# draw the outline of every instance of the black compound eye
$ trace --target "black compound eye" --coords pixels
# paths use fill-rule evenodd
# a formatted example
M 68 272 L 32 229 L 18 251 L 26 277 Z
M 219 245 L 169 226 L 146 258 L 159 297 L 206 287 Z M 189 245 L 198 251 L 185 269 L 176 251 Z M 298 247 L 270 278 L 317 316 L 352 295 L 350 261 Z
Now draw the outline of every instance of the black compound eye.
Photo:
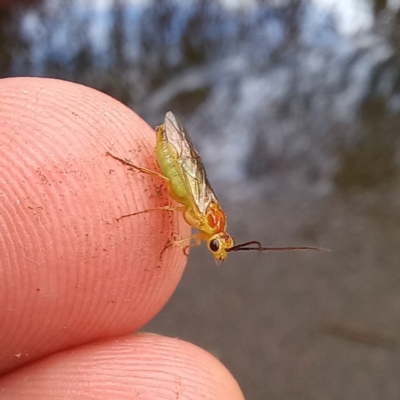
M 216 252 L 218 251 L 220 246 L 219 245 L 219 241 L 215 239 L 214 239 L 210 242 L 209 247 L 212 252 Z

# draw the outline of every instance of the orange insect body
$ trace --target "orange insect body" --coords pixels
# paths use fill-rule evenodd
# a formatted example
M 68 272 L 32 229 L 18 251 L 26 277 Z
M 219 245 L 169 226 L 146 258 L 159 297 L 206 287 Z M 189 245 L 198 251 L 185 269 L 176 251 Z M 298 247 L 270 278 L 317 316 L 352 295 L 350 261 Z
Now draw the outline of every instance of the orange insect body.
M 202 240 L 206 241 L 209 250 L 213 255 L 217 263 L 224 261 L 230 251 L 243 251 L 300 250 L 308 249 L 317 250 L 322 250 L 314 247 L 284 247 L 280 248 L 262 247 L 258 241 L 252 241 L 236 245 L 232 237 L 226 232 L 227 226 L 227 219 L 208 181 L 203 163 L 187 133 L 178 119 L 172 112 L 166 112 L 164 124 L 156 128 L 156 155 L 161 173 L 137 166 L 128 161 L 108 153 L 107 154 L 125 164 L 145 173 L 162 178 L 166 181 L 168 193 L 180 206 L 176 207 L 168 206 L 145 210 L 135 213 L 124 215 L 118 219 L 146 212 L 157 211 L 176 211 L 183 212 L 184 220 L 200 232 L 175 242 L 174 245 L 193 238 L 198 246 Z

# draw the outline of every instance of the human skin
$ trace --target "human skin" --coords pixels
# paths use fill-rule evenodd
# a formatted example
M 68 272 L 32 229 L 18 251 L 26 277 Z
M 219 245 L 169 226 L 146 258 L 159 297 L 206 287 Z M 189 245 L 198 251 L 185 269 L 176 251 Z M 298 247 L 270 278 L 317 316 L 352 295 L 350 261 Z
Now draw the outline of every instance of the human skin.
M 34 78 L 9 78 L 0 81 L 0 399 L 159 399 L 244 399 L 239 386 L 226 368 L 207 352 L 189 343 L 180 340 L 147 333 L 133 334 L 156 315 L 169 299 L 179 282 L 188 258 L 179 246 L 162 251 L 167 243 L 190 235 L 190 228 L 178 212 L 154 212 L 116 221 L 121 215 L 172 203 L 160 178 L 140 174 L 106 155 L 107 151 L 151 169 L 158 170 L 154 154 L 155 138 L 154 131 L 134 113 L 116 100 L 87 87 L 58 80 Z

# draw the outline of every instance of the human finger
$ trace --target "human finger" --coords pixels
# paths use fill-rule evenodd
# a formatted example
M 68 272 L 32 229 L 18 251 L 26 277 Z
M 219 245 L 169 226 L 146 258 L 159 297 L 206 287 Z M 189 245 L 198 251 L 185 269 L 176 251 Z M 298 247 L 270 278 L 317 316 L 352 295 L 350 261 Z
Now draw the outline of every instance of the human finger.
M 170 200 L 160 179 L 135 172 L 105 154 L 107 150 L 132 159 L 136 163 L 152 169 L 157 169 L 154 154 L 155 136 L 153 130 L 133 112 L 117 101 L 95 90 L 73 83 L 49 79 L 27 78 L 14 78 L 0 80 L 0 218 L 2 230 L 0 240 L 0 373 L 4 373 L 49 354 L 98 339 L 122 335 L 136 330 L 147 322 L 161 309 L 173 292 L 182 275 L 186 259 L 181 248 L 170 248 L 160 257 L 161 252 L 172 237 L 189 236 L 189 227 L 177 213 L 165 212 L 144 214 L 117 222 L 116 217 L 131 212 L 168 204 Z
M 200 400 L 242 400 L 243 396 L 237 383 L 228 370 L 216 359 L 205 351 L 192 344 L 176 339 L 150 334 L 137 334 L 113 340 L 103 341 L 58 353 L 12 373 L 0 379 L 0 399 L 20 400 L 37 398 L 43 400 L 49 399 L 53 400 L 104 399 L 136 399 L 151 400 L 155 399 L 172 400 L 181 399 Z

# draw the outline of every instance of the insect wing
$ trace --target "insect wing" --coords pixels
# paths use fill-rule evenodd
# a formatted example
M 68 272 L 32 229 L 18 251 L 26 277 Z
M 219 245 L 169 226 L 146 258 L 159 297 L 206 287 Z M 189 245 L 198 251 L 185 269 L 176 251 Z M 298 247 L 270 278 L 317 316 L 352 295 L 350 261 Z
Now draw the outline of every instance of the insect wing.
M 168 143 L 174 146 L 177 152 L 178 156 L 176 160 L 177 167 L 183 180 L 186 182 L 188 190 L 191 194 L 193 198 L 193 206 L 197 207 L 198 212 L 204 215 L 211 200 L 217 202 L 216 197 L 208 181 L 205 169 L 200 157 L 195 148 L 190 138 L 178 118 L 171 112 L 167 112 L 165 116 L 164 125 L 166 138 Z

